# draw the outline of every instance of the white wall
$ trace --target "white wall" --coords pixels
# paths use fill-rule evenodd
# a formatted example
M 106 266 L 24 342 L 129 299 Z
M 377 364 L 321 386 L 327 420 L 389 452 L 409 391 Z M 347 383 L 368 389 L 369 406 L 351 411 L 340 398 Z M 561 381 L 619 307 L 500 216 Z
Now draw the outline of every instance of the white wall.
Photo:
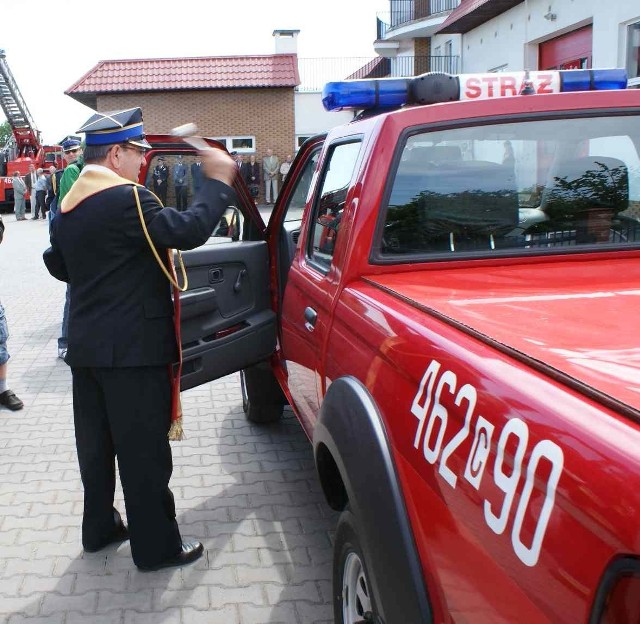
M 295 130 L 296 136 L 305 135 L 312 135 L 327 131 L 336 126 L 349 122 L 353 117 L 353 111 L 348 111 L 328 112 L 323 109 L 320 92 L 296 92 L 295 97 Z M 296 145 L 291 148 L 295 149 Z
M 599 0 L 526 0 L 519 5 L 462 36 L 462 73 L 481 72 L 504 65 L 510 70 L 537 69 L 538 44 L 586 25 L 593 24 L 593 67 L 624 67 L 626 62 L 626 24 L 640 20 L 640 2 L 636 0 L 610 0 L 606 3 Z M 445 41 L 446 35 L 434 36 L 434 46 Z M 554 22 L 543 17 L 549 12 L 556 13 Z

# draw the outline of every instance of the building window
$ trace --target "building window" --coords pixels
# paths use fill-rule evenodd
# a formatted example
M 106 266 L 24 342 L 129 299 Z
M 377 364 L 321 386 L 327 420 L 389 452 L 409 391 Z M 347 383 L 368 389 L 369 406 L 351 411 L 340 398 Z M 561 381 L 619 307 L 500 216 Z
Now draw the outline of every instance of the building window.
M 629 25 L 627 31 L 627 68 L 629 79 L 633 81 L 635 84 L 640 83 L 640 81 L 633 79 L 640 79 L 640 22 L 636 22 L 636 23 Z
M 453 44 L 452 40 L 447 40 L 444 45 L 444 50 L 445 56 L 449 57 L 453 55 Z
M 305 141 L 311 137 L 311 135 L 298 135 L 296 138 L 296 148 L 295 146 L 296 151 L 298 150 Z
M 232 137 L 212 137 L 213 139 L 222 143 L 230 153 L 234 151 L 240 154 L 250 154 L 256 152 L 255 141 L 255 137 L 249 136 L 236 136 Z

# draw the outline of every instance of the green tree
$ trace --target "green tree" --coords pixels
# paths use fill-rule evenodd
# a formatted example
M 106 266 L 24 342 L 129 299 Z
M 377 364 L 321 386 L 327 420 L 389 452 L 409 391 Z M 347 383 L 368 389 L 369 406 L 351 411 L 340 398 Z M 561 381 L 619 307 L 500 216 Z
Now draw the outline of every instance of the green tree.
M 0 148 L 4 146 L 9 138 L 13 135 L 12 130 L 7 120 L 6 122 L 0 123 Z

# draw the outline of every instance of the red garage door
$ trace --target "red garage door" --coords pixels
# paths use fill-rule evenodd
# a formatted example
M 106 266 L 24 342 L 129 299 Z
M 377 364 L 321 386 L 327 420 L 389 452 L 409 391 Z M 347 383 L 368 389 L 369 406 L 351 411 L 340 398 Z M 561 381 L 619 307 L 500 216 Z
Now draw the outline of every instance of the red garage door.
M 588 26 L 540 44 L 539 49 L 539 69 L 543 70 L 556 69 L 583 69 L 592 67 L 592 27 Z

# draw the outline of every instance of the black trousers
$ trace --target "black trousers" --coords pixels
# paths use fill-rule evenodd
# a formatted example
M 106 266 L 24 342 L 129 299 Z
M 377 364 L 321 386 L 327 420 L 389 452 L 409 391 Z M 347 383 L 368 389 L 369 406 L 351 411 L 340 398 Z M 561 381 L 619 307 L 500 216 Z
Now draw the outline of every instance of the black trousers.
M 166 182 L 160 185 L 155 185 L 154 192 L 162 202 L 163 206 L 166 206 L 167 192 L 167 186 Z
M 186 210 L 188 206 L 187 205 L 187 185 L 181 186 L 175 186 L 176 208 L 181 211 Z
M 104 542 L 114 530 L 113 507 L 115 484 L 115 460 L 117 456 L 127 515 L 133 560 L 136 565 L 151 566 L 177 554 L 181 548 L 181 536 L 176 522 L 174 498 L 168 486 L 172 471 L 172 455 L 167 435 L 170 424 L 170 387 L 167 366 L 126 368 L 72 368 L 74 413 L 76 444 L 84 493 L 84 511 L 82 529 L 82 540 L 85 547 L 93 547 Z
M 32 217 L 37 219 L 40 213 L 42 218 L 45 218 L 45 201 L 46 191 L 36 191 L 36 202 L 35 206 L 34 213 Z

